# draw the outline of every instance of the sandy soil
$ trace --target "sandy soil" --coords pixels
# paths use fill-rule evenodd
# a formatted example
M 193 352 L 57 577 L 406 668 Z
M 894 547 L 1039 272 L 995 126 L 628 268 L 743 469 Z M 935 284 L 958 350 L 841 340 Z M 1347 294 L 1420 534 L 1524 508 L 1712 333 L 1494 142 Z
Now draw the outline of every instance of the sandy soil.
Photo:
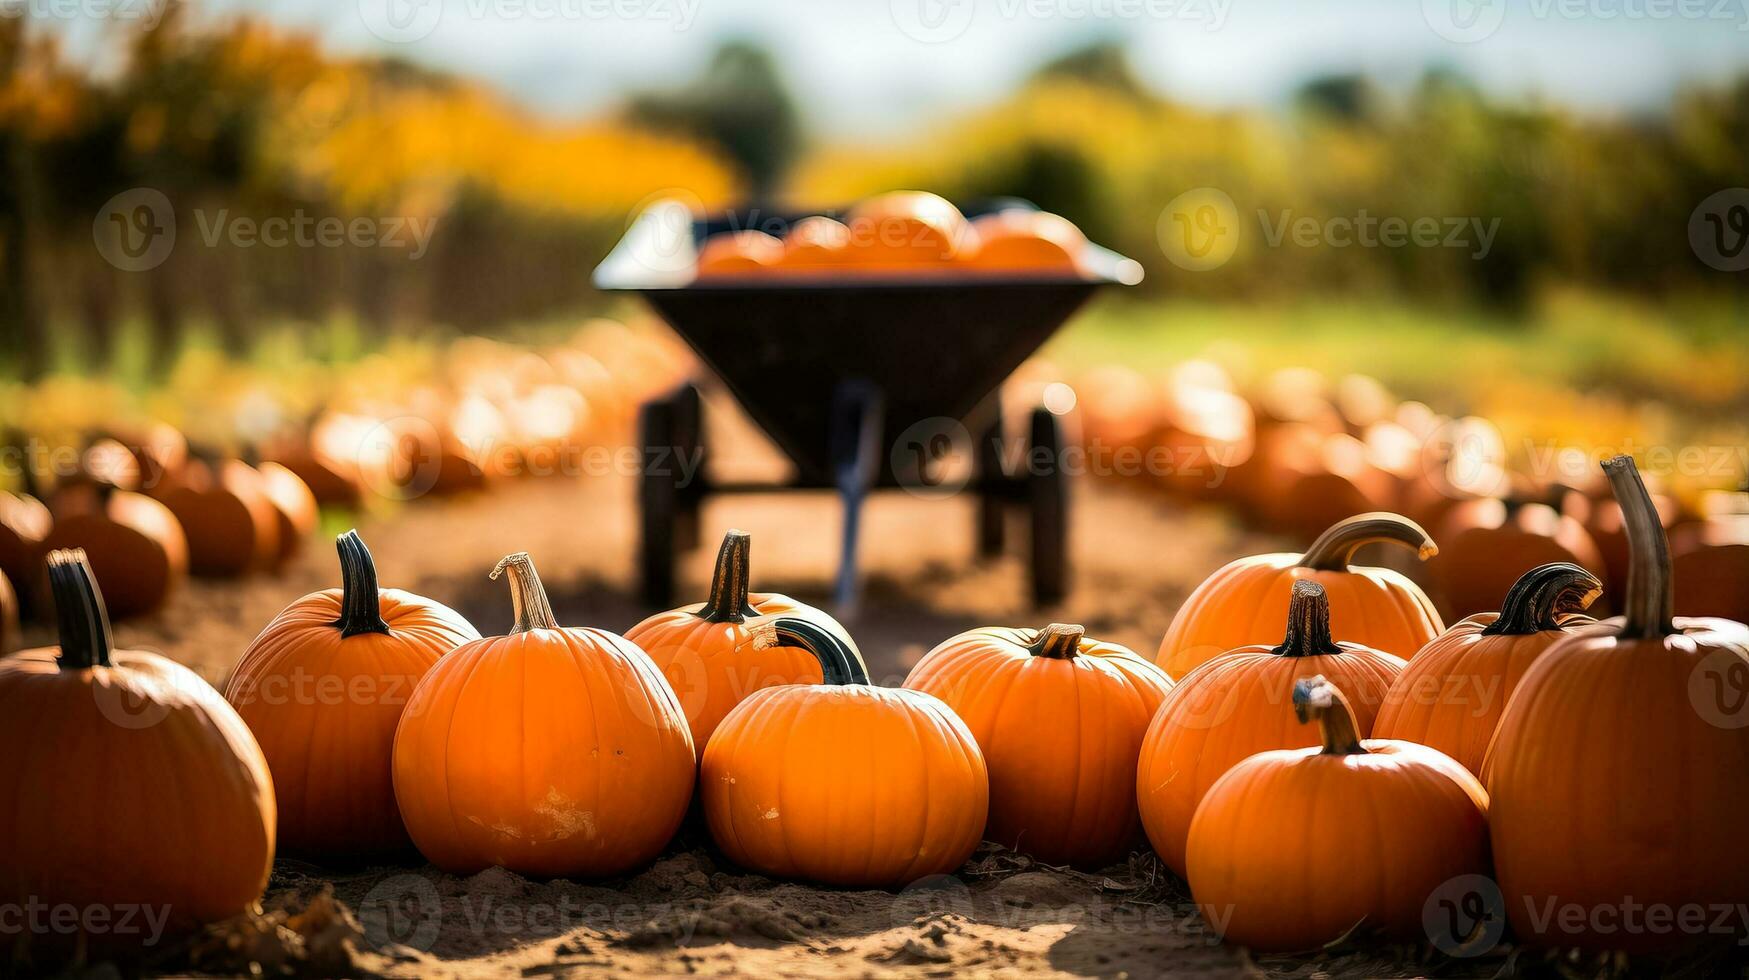
M 1013 854 L 986 849 L 954 875 L 918 883 L 900 893 L 830 891 L 743 874 L 714 854 L 699 828 L 690 825 L 661 860 L 636 877 L 610 882 L 530 881 L 497 868 L 463 880 L 424 866 L 337 873 L 281 860 L 260 917 L 233 923 L 147 967 L 151 971 L 230 973 L 255 960 L 275 974 L 500 977 L 599 975 L 604 973 L 802 975 L 1334 976 L 1491 975 L 1517 965 L 1502 951 L 1482 960 L 1422 962 L 1413 951 L 1352 947 L 1309 958 L 1255 961 L 1206 933 L 1185 888 L 1146 852 L 1094 876 L 1038 866 Z M 1074 513 L 1074 591 L 1058 610 L 1029 609 L 1018 559 L 973 560 L 971 502 L 885 495 L 867 513 L 866 600 L 849 623 L 877 680 L 892 685 L 935 642 L 974 624 L 1041 625 L 1052 618 L 1083 623 L 1091 634 L 1151 652 L 1177 603 L 1203 575 L 1232 556 L 1277 544 L 1241 531 L 1219 512 L 1184 512 L 1133 490 L 1082 480 Z M 486 633 L 503 631 L 511 619 L 508 595 L 486 572 L 508 551 L 533 553 L 562 622 L 624 630 L 647 613 L 632 593 L 632 482 L 628 476 L 508 483 L 473 498 L 420 502 L 358 517 L 386 585 L 409 588 L 453 604 Z M 333 551 L 314 541 L 281 575 L 242 582 L 196 582 L 154 620 L 118 624 L 120 645 L 157 649 L 193 666 L 217 685 L 258 628 L 292 598 L 335 581 Z M 706 543 L 685 562 L 679 595 L 702 597 L 717 534 L 733 525 L 754 535 L 754 585 L 823 604 L 836 557 L 837 507 L 826 495 L 714 498 L 702 515 Z M 741 475 L 772 471 L 776 459 L 723 412 L 714 423 L 739 450 L 714 462 Z

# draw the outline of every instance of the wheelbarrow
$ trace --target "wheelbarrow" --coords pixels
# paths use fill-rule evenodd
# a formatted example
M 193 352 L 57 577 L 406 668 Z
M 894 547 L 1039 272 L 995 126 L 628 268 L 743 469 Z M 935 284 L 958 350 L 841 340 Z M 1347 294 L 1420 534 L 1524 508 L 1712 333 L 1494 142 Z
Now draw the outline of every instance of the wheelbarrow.
M 1087 276 L 996 276 L 955 271 L 876 278 L 870 275 L 693 282 L 696 248 L 713 233 L 749 228 L 784 228 L 813 213 L 842 217 L 833 211 L 778 212 L 754 209 L 701 218 L 679 201 L 664 201 L 642 211 L 593 275 L 602 290 L 636 292 L 683 338 L 794 465 L 794 478 L 780 483 L 713 481 L 707 477 L 699 390 L 690 382 L 640 409 L 639 572 L 643 599 L 654 607 L 671 604 L 677 554 L 698 545 L 698 510 L 707 495 L 832 490 L 844 507 L 840 561 L 833 594 L 840 614 L 853 610 L 858 596 L 857 547 L 862 504 L 874 489 L 904 489 L 927 497 L 965 491 L 977 495 L 976 550 L 982 558 L 1002 553 L 1006 508 L 1020 506 L 1029 516 L 1028 556 L 1032 599 L 1043 606 L 1062 598 L 1068 585 L 1068 474 L 1061 465 L 1064 435 L 1058 416 L 1041 405 L 1031 412 L 1024 466 L 1004 460 L 998 386 L 1102 285 L 1139 282 L 1140 265 L 1109 250 L 1090 245 Z M 936 470 L 942 456 L 969 449 L 971 475 L 945 486 Z M 1014 202 L 1006 201 L 965 209 L 968 218 Z

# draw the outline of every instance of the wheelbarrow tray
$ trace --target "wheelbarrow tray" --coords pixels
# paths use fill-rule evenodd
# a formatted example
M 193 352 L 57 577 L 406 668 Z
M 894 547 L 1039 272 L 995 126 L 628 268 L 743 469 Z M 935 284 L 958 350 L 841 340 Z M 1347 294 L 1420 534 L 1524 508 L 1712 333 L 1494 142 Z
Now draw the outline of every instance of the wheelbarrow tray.
M 923 419 L 967 422 L 1002 381 L 1049 338 L 1104 283 L 1132 283 L 1140 278 L 1137 263 L 1097 246 L 1089 246 L 1091 276 L 1015 277 L 960 273 L 898 276 L 852 275 L 692 282 L 687 258 L 707 236 L 736 227 L 761 227 L 759 213 L 748 213 L 739 223 L 723 217 L 705 221 L 677 220 L 673 212 L 653 217 L 650 209 L 595 271 L 599 288 L 640 293 L 721 380 L 748 413 L 794 463 L 802 483 L 829 487 L 832 479 L 829 432 L 834 393 L 846 382 L 867 382 L 885 395 L 881 430 L 890 441 Z M 789 223 L 822 211 L 763 215 L 765 222 Z M 889 486 L 901 479 L 882 458 L 877 483 Z

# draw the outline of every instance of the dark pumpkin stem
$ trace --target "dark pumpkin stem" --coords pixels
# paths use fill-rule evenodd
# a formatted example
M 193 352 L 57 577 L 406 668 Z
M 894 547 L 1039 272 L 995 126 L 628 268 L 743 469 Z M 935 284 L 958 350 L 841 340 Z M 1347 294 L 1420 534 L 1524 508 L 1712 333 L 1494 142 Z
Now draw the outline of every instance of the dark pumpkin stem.
M 821 665 L 824 685 L 868 685 L 869 679 L 866 668 L 858 654 L 833 633 L 818 624 L 803 618 L 779 616 L 757 620 L 751 630 L 754 649 L 762 649 L 777 646 L 788 646 L 804 649 L 815 657 Z
M 1029 648 L 1031 656 L 1057 659 L 1071 659 L 1078 654 L 1080 644 L 1086 632 L 1081 625 L 1054 623 L 1036 631 L 1036 639 Z
M 342 574 L 342 600 L 340 617 L 333 625 L 341 631 L 343 638 L 367 633 L 390 633 L 390 628 L 381 615 L 378 579 L 372 556 L 355 529 L 337 536 L 336 542 Z
M 1513 584 L 1503 602 L 1498 618 L 1482 630 L 1482 635 L 1524 635 L 1562 629 L 1560 616 L 1584 611 L 1602 593 L 1602 584 L 1592 573 L 1573 563 L 1558 562 L 1541 565 L 1525 573 Z
M 1676 632 L 1673 622 L 1673 579 L 1667 539 L 1656 507 L 1631 457 L 1622 455 L 1601 463 L 1623 516 L 1630 557 L 1624 609 L 1625 619 L 1620 635 L 1633 638 L 1658 639 Z
M 105 606 L 86 555 L 82 549 L 51 551 L 46 560 L 49 579 L 57 615 L 60 652 L 56 661 L 61 670 L 73 670 L 110 665 L 113 644 L 110 625 Z
M 1296 716 L 1302 724 L 1314 721 L 1319 725 L 1322 738 L 1322 755 L 1345 755 L 1370 754 L 1360 741 L 1352 708 L 1343 693 L 1321 675 L 1297 680 L 1294 685 L 1292 699 Z
M 1290 601 L 1286 634 L 1283 642 L 1272 651 L 1277 655 L 1293 657 L 1333 654 L 1343 652 L 1331 638 L 1328 596 L 1322 585 L 1311 579 L 1301 579 L 1294 582 Z
M 508 633 L 513 634 L 540 629 L 555 629 L 559 628 L 548 598 L 531 558 L 525 551 L 504 557 L 490 574 L 494 581 L 508 570 L 513 606 L 514 624 Z
M 741 623 L 757 614 L 749 602 L 750 548 L 750 535 L 743 531 L 731 529 L 725 534 L 717 557 L 708 599 L 697 615 L 712 623 Z
M 1350 517 L 1333 525 L 1320 535 L 1300 558 L 1299 566 L 1324 571 L 1346 571 L 1355 551 L 1368 544 L 1378 542 L 1392 542 L 1414 549 L 1419 559 L 1424 561 L 1437 554 L 1438 548 L 1430 536 L 1420 525 L 1406 517 L 1388 512 L 1370 512 Z

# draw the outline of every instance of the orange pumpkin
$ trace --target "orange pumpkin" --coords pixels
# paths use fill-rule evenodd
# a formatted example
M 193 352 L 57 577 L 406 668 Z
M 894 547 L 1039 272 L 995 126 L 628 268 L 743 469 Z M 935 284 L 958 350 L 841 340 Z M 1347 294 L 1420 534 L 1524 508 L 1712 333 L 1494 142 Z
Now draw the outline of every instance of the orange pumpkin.
M 117 490 L 107 485 L 87 484 L 76 494 L 61 496 L 51 529 L 41 544 L 45 550 L 82 548 L 104 592 L 109 613 L 118 619 L 153 612 L 162 606 L 187 575 L 189 546 L 180 525 L 171 511 L 158 501 L 141 494 Z
M 1243 646 L 1273 642 L 1286 624 L 1290 593 L 1296 581 L 1313 580 L 1326 588 L 1336 633 L 1353 642 L 1407 658 L 1440 633 L 1443 627 L 1431 601 L 1413 582 L 1395 570 L 1348 565 L 1355 550 L 1374 541 L 1405 545 L 1424 560 L 1439 551 L 1422 527 L 1399 515 L 1379 512 L 1358 515 L 1332 525 L 1303 554 L 1275 553 L 1239 559 L 1218 570 L 1192 592 L 1170 624 L 1154 661 L 1176 680 L 1218 654 Z
M 20 613 L 16 591 L 4 573 L 0 571 L 0 655 L 10 652 L 15 646 L 20 635 Z
M 1312 733 L 1297 724 L 1284 699 L 1296 679 L 1322 674 L 1352 693 L 1360 733 L 1368 733 L 1392 683 L 1405 667 L 1402 659 L 1358 643 L 1332 641 L 1330 604 L 1324 587 L 1309 579 L 1294 582 L 1284 639 L 1278 646 L 1248 645 L 1211 660 L 1181 679 L 1167 696 L 1144 737 L 1137 770 L 1137 792 L 1140 815 L 1149 840 L 1163 860 L 1182 875 L 1185 870 L 1185 843 L 1197 806 L 1211 786 L 1235 763 L 1260 751 L 1312 745 Z
M 240 460 L 204 461 L 191 461 L 175 486 L 165 489 L 158 497 L 175 516 L 187 537 L 189 570 L 198 575 L 231 577 L 274 566 L 279 554 L 279 518 L 257 472 Z
M 1086 238 L 1073 223 L 1055 214 L 1022 208 L 1010 208 L 983 216 L 971 222 L 970 248 L 962 257 L 973 268 L 991 272 L 1045 274 L 1076 276 L 1081 274 L 1081 257 L 1087 246 Z
M 764 232 L 753 230 L 743 230 L 712 235 L 699 251 L 696 268 L 697 278 L 701 280 L 742 277 L 762 273 L 776 265 L 783 256 L 783 245 L 779 240 Z
M 42 557 L 45 553 L 44 542 L 50 532 L 52 521 L 49 509 L 33 496 L 0 491 L 0 573 L 12 581 L 17 591 L 21 615 L 32 616 L 41 606 L 39 586 Z
M 1316 951 L 1359 928 L 1419 944 L 1427 939 L 1424 915 L 1431 899 L 1452 880 L 1487 873 L 1487 793 L 1467 770 L 1436 750 L 1400 740 L 1364 740 L 1339 686 L 1318 676 L 1297 681 L 1292 688 L 1293 712 L 1303 721 L 1315 721 L 1321 746 L 1263 752 L 1239 763 L 1215 784 L 1198 810 L 1189 835 L 1188 880 L 1198 906 L 1211 913 L 1210 922 L 1225 941 L 1271 952 Z
M 762 620 L 755 628 L 755 644 L 794 643 L 818 657 L 825 685 L 788 685 L 756 691 L 729 713 L 704 749 L 701 771 L 702 806 L 713 840 L 733 862 L 763 874 L 847 887 L 898 887 L 926 876 L 954 871 L 970 856 L 981 838 L 990 799 L 985 762 L 967 726 L 940 699 L 919 691 L 872 687 L 854 651 L 831 631 L 808 619 L 778 617 Z
M 708 600 L 653 615 L 630 629 L 625 637 L 645 651 L 661 670 L 685 712 L 695 747 L 703 747 L 725 715 L 739 702 L 757 689 L 783 684 L 817 684 L 822 680 L 817 660 L 804 650 L 788 646 L 751 647 L 746 623 L 751 617 L 779 615 L 807 618 L 834 632 L 854 653 L 856 648 L 845 629 L 826 613 L 777 593 L 749 593 L 750 536 L 739 530 L 729 530 L 720 546 Z
M 847 264 L 865 271 L 902 271 L 944 267 L 955 260 L 975 243 L 969 226 L 956 206 L 931 192 L 898 191 L 878 195 L 862 202 L 852 209 L 846 221 L 850 236 L 845 255 Z
M 1466 618 L 1426 645 L 1393 684 L 1373 731 L 1374 736 L 1418 742 L 1445 752 L 1474 773 L 1480 773 L 1489 744 L 1509 698 L 1532 663 L 1572 629 L 1596 622 L 1581 612 L 1602 593 L 1602 583 L 1588 571 L 1570 563 L 1550 563 L 1523 574 L 1507 594 L 1500 610 Z
M 903 686 L 939 697 L 968 725 L 989 769 L 990 801 L 985 838 L 1028 853 L 1047 863 L 1102 867 L 1123 857 L 1138 838 L 1140 826 L 1135 803 L 1135 773 L 1142 737 L 1172 683 L 1157 667 L 1125 647 L 1087 638 L 1081 626 L 1052 624 L 1040 630 L 985 628 L 968 631 L 939 644 L 912 669 Z
M 559 627 L 530 557 L 520 552 L 504 558 L 491 576 L 508 575 L 516 620 L 508 635 L 469 641 L 438 661 L 415 689 L 396 732 L 393 757 L 394 787 L 406 828 L 420 851 L 434 864 L 451 873 L 470 874 L 495 865 L 530 876 L 608 878 L 653 860 L 678 829 L 691 797 L 696 771 L 692 741 L 680 706 L 646 654 L 621 636 L 599 629 Z
M 0 741 L 11 747 L 8 764 L 0 765 L 0 837 L 6 856 L 0 863 L 0 903 L 19 910 L 23 903 L 107 910 L 117 927 L 89 938 L 99 945 L 137 945 L 159 939 L 137 915 L 133 934 L 121 931 L 119 915 L 127 908 L 166 916 L 164 935 L 173 936 L 242 913 L 263 894 L 273 862 L 276 813 L 274 790 L 264 759 L 247 727 L 211 686 L 188 669 L 153 653 L 114 650 L 103 602 L 86 557 L 77 551 L 52 551 L 46 562 L 59 625 L 59 647 L 25 651 L 0 661 Z M 16 943 L 55 945 L 55 933 L 34 933 L 27 918 L 24 933 L 0 929 L 0 948 Z
M 1680 909 L 1740 908 L 1749 901 L 1749 837 L 1741 826 L 1749 803 L 1749 639 L 1749 626 L 1730 620 L 1674 617 L 1670 559 L 1659 517 L 1631 459 L 1622 455 L 1603 464 L 1626 520 L 1631 556 L 1623 616 L 1560 639 L 1531 666 L 1506 708 L 1483 772 L 1494 802 L 1490 826 L 1498 876 L 1511 924 L 1522 938 L 1540 944 L 1643 953 L 1666 951 L 1707 940 L 1712 920 L 1684 927 Z
M 1682 527 L 1679 534 L 1671 537 L 1674 552 L 1673 572 L 1678 589 L 1675 609 L 1678 614 L 1696 616 L 1713 616 L 1749 622 L 1749 539 L 1749 493 L 1719 494 L 1721 511 Z
M 289 470 L 303 482 L 319 504 L 349 509 L 357 509 L 363 502 L 364 488 L 358 468 L 341 463 L 329 453 L 316 447 L 317 432 L 313 430 L 308 441 L 287 439 L 276 443 L 264 453 L 264 458 Z
M 842 268 L 846 260 L 846 250 L 850 235 L 848 228 L 840 222 L 825 216 L 817 215 L 800 220 L 783 239 L 783 251 L 776 266 L 785 273 L 816 273 L 827 272 Z
M 265 462 L 256 468 L 261 480 L 262 490 L 274 508 L 277 527 L 276 537 L 278 548 L 273 560 L 274 567 L 280 567 L 300 550 L 303 544 L 316 529 L 319 516 L 317 500 L 306 483 L 292 471 L 279 463 Z
M 390 761 L 396 727 L 415 686 L 440 656 L 480 635 L 460 614 L 437 602 L 399 590 L 380 590 L 372 557 L 355 530 L 337 537 L 343 587 L 312 593 L 288 605 L 250 644 L 227 684 L 224 694 L 255 735 L 272 771 L 280 805 L 282 850 L 316 860 L 343 861 L 388 857 L 411 847 L 394 796 Z
M 1600 553 L 1579 521 L 1543 503 L 1485 499 L 1458 504 L 1448 516 L 1441 534 L 1442 552 L 1429 564 L 1441 613 L 1455 619 L 1486 611 L 1519 575 L 1539 565 L 1554 562 L 1579 564 L 1607 582 L 1607 572 Z

